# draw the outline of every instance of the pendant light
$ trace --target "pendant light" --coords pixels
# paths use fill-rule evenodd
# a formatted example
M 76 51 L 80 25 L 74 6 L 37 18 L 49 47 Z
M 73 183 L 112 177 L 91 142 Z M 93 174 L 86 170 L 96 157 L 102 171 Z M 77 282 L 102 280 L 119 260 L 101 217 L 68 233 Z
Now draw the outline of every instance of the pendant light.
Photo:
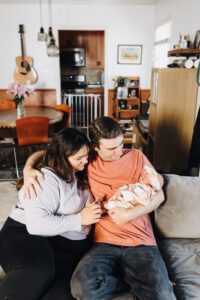
M 59 55 L 59 49 L 57 45 L 56 44 L 52 29 L 52 11 L 51 0 L 48 0 L 49 16 L 49 26 L 47 40 L 47 52 L 48 56 L 53 57 L 55 57 Z
M 41 25 L 40 30 L 38 34 L 38 38 L 37 36 L 38 41 L 46 41 L 47 39 L 47 35 L 44 31 L 44 29 L 42 19 L 42 9 L 41 0 L 39 0 L 40 12 L 40 23 Z

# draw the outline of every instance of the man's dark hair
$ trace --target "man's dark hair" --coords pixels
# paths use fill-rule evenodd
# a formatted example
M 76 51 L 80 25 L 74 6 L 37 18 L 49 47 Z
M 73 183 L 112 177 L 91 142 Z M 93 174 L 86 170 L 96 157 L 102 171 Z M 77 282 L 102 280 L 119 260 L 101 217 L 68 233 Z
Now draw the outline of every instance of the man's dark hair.
M 89 137 L 92 144 L 97 146 L 98 148 L 100 139 L 104 138 L 105 139 L 112 139 L 118 137 L 118 136 L 123 134 L 122 130 L 118 122 L 113 119 L 109 117 L 103 116 L 105 117 L 100 117 L 96 119 L 90 124 L 89 129 Z

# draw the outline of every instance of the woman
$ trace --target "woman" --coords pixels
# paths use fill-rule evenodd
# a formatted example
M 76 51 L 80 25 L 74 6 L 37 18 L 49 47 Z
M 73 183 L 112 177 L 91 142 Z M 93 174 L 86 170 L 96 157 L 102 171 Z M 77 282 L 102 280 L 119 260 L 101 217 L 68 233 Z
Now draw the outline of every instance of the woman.
M 36 198 L 27 201 L 24 197 L 23 186 L 19 193 L 19 202 L 13 210 L 4 225 L 0 233 L 0 264 L 6 273 L 6 275 L 0 283 L 0 300 L 35 300 L 39 299 L 46 300 L 56 300 L 73 299 L 69 290 L 69 281 L 75 267 L 80 259 L 89 248 L 89 243 L 87 237 L 90 229 L 90 225 L 99 221 L 101 214 L 101 210 L 99 205 L 92 201 L 88 188 L 85 166 L 87 164 L 90 144 L 87 138 L 83 133 L 71 128 L 67 128 L 59 132 L 53 139 L 43 157 L 43 160 L 40 168 L 44 174 L 43 189 Z

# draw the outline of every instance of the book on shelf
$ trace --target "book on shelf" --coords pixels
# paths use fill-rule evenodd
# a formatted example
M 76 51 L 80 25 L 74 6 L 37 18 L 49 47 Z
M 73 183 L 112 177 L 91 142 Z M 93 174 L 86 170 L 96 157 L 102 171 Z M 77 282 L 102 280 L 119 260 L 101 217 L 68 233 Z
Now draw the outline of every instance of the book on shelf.
M 118 122 L 119 124 L 132 123 L 132 119 L 120 119 Z

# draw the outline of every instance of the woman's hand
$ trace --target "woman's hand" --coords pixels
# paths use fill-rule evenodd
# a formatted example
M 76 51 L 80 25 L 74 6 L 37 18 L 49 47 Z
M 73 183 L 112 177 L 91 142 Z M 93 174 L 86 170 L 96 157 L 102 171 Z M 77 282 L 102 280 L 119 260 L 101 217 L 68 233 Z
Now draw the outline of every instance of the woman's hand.
M 80 212 L 81 216 L 81 224 L 84 225 L 90 225 L 99 222 L 99 221 L 101 217 L 102 211 L 100 207 L 100 204 L 96 203 L 97 202 L 94 202 L 87 204 L 87 206 L 83 208 L 84 209 Z

